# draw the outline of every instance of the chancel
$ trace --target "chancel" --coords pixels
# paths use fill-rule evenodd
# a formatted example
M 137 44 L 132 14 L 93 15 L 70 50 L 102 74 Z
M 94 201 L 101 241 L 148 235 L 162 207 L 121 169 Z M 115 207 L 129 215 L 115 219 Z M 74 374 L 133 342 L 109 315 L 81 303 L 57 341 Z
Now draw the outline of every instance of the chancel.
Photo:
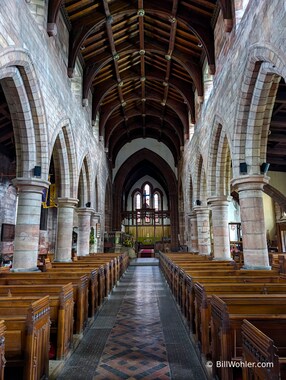
M 286 213 L 286 6 L 282 0 L 135 0 L 0 0 L 0 19 L 0 378 L 5 380 L 76 379 L 161 379 L 182 380 L 199 379 L 245 380 L 286 379 L 285 359 Z

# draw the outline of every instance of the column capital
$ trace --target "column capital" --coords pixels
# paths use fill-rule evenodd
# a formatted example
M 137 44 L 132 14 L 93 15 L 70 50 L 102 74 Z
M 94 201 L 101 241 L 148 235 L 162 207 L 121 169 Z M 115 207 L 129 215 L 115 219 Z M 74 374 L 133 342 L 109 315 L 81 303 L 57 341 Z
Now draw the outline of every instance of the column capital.
M 61 198 L 61 197 L 57 199 L 58 207 L 75 208 L 75 207 L 78 203 L 78 199 L 74 198 L 70 198 L 66 197 L 67 198 Z
M 208 205 L 212 206 L 213 205 L 228 205 L 232 198 L 231 196 L 227 196 L 223 195 L 224 196 L 212 196 L 208 198 L 207 197 L 207 201 Z
M 245 175 L 235 178 L 234 177 L 231 181 L 231 185 L 239 191 L 248 190 L 262 190 L 265 185 L 269 183 L 270 177 L 263 175 Z
M 93 208 L 81 207 L 80 207 L 76 209 L 77 214 L 80 215 L 89 215 L 87 214 L 92 215 L 94 211 L 94 209 Z
M 100 221 L 100 214 L 96 212 L 95 212 L 93 213 L 92 213 L 91 217 L 93 222 L 95 223 L 99 223 Z
M 197 214 L 201 214 L 209 212 L 209 208 L 205 206 L 197 206 L 193 207 L 194 212 Z
M 44 188 L 49 188 L 50 182 L 39 178 L 31 178 L 17 177 L 12 180 L 13 185 L 19 189 L 20 191 L 33 192 L 37 192 L 41 193 Z

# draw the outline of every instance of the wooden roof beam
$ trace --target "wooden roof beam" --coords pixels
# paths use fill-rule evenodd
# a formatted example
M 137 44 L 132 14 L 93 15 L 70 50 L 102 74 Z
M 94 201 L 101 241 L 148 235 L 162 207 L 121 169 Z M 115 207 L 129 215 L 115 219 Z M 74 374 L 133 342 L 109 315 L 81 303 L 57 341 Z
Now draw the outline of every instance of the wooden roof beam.
M 195 112 L 194 95 L 192 91 L 182 82 L 178 79 L 172 78 L 169 81 L 169 86 L 171 86 L 178 91 L 185 101 L 186 105 L 189 109 L 191 113 L 192 117 L 192 122 L 195 122 Z M 110 80 L 101 87 L 95 91 L 93 98 L 93 115 L 96 115 L 100 107 L 100 105 L 104 98 L 108 93 L 108 92 L 114 88 L 118 85 L 115 80 Z M 164 77 L 161 72 L 157 70 L 153 70 L 152 75 L 147 75 L 146 80 L 155 80 L 164 82 Z M 134 79 L 140 80 L 140 76 L 137 74 L 132 75 L 128 74 L 126 77 L 122 77 L 123 85 L 125 81 L 136 80 Z
M 57 27 L 56 23 L 60 9 L 64 1 L 65 0 L 49 0 L 48 7 L 47 27 L 47 32 L 50 37 L 52 36 L 56 36 L 57 34 Z
M 183 142 L 184 132 L 184 128 L 187 121 L 187 117 L 184 123 L 184 121 L 182 115 L 178 115 L 178 119 L 167 115 L 164 121 L 169 124 L 172 129 L 173 129 L 175 134 L 179 137 L 180 143 L 181 145 Z M 114 121 L 114 119 L 108 119 L 104 125 L 100 124 L 100 135 L 105 135 L 105 141 L 107 145 L 110 137 L 113 132 L 124 119 L 117 118 L 117 121 Z M 148 107 L 148 111 L 146 116 L 151 116 L 161 120 L 161 115 L 155 109 L 155 111 Z M 132 113 L 128 114 L 129 121 L 136 116 L 142 116 L 141 112 L 134 109 Z M 171 108 L 175 105 L 171 103 L 167 105 Z M 152 99 L 152 101 L 156 101 L 156 99 Z M 180 119 L 180 123 L 179 120 L 177 120 Z M 104 126 L 104 131 L 103 129 Z
M 232 29 L 234 24 L 234 7 L 233 0 L 219 0 L 220 5 L 222 12 L 224 21 L 225 29 L 226 32 L 231 32 Z

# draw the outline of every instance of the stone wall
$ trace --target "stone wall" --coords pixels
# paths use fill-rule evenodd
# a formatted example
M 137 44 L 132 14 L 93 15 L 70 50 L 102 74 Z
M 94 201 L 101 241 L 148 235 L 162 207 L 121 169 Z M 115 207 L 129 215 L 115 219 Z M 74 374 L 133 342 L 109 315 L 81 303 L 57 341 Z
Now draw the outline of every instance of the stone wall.
M 65 127 L 70 141 L 75 146 L 71 148 L 66 145 L 68 151 L 64 152 L 67 158 L 73 161 L 74 167 L 68 166 L 72 180 L 70 187 L 78 186 L 78 180 L 84 160 L 88 157 L 92 157 L 89 175 L 90 194 L 97 181 L 98 191 L 98 201 L 97 210 L 101 215 L 101 221 L 104 230 L 104 214 L 106 181 L 110 173 L 109 167 L 104 150 L 104 145 L 94 133 L 91 117 L 91 106 L 83 107 L 81 90 L 82 74 L 82 69 L 78 63 L 76 65 L 74 78 L 69 78 L 67 72 L 69 32 L 61 14 L 57 24 L 58 32 L 55 37 L 49 37 L 46 30 L 48 0 L 32 0 L 28 2 L 21 0 L 2 0 L 1 5 L 0 30 L 0 68 L 8 64 L 4 54 L 8 54 L 12 66 L 18 67 L 25 59 L 29 71 L 35 72 L 35 80 L 39 88 L 40 98 L 35 107 L 43 107 L 42 118 L 38 121 L 45 127 L 41 129 L 46 132 L 47 146 L 36 146 L 36 149 L 41 149 L 41 155 L 47 158 L 49 167 L 52 154 L 55 150 L 55 143 Z M 40 233 L 40 239 L 45 240 L 43 244 L 53 251 L 56 237 L 56 211 L 49 212 L 48 233 Z M 5 196 L 5 204 L 1 204 L 1 211 L 5 208 L 5 216 L 1 215 L 1 223 L 11 220 L 15 221 L 15 189 L 12 185 L 9 189 L 11 199 Z M 28 134 L 23 151 L 30 149 L 33 157 L 33 151 L 32 132 Z M 8 190 L 8 182 L 0 182 L 0 197 Z M 35 165 L 35 159 L 25 163 L 29 174 Z M 8 172 L 9 176 L 15 176 L 16 171 L 9 168 Z M 47 177 L 47 170 L 42 166 L 43 176 Z M 30 81 L 31 91 L 35 89 L 34 83 Z M 23 160 L 18 151 L 17 162 Z M 75 188 L 74 193 L 76 198 L 77 192 Z M 36 145 L 38 143 L 36 135 Z
M 16 210 L 16 201 L 17 197 L 15 189 L 11 182 L 11 174 L 14 170 L 15 173 L 15 165 L 10 163 L 8 159 L 0 153 L 0 211 L 1 209 L 0 218 L 0 235 L 2 238 L 2 224 L 15 224 Z M 9 241 L 4 241 L 3 242 L 1 238 L 0 246 L 0 250 L 2 254 L 12 254 L 14 249 L 13 242 Z

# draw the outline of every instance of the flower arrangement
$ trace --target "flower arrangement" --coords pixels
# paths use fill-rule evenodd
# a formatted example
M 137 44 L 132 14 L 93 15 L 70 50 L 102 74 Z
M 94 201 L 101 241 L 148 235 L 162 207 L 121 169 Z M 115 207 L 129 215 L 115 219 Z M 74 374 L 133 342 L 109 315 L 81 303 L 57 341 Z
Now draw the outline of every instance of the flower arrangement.
M 123 242 L 123 245 L 127 247 L 133 247 L 133 240 L 130 238 L 125 238 Z

